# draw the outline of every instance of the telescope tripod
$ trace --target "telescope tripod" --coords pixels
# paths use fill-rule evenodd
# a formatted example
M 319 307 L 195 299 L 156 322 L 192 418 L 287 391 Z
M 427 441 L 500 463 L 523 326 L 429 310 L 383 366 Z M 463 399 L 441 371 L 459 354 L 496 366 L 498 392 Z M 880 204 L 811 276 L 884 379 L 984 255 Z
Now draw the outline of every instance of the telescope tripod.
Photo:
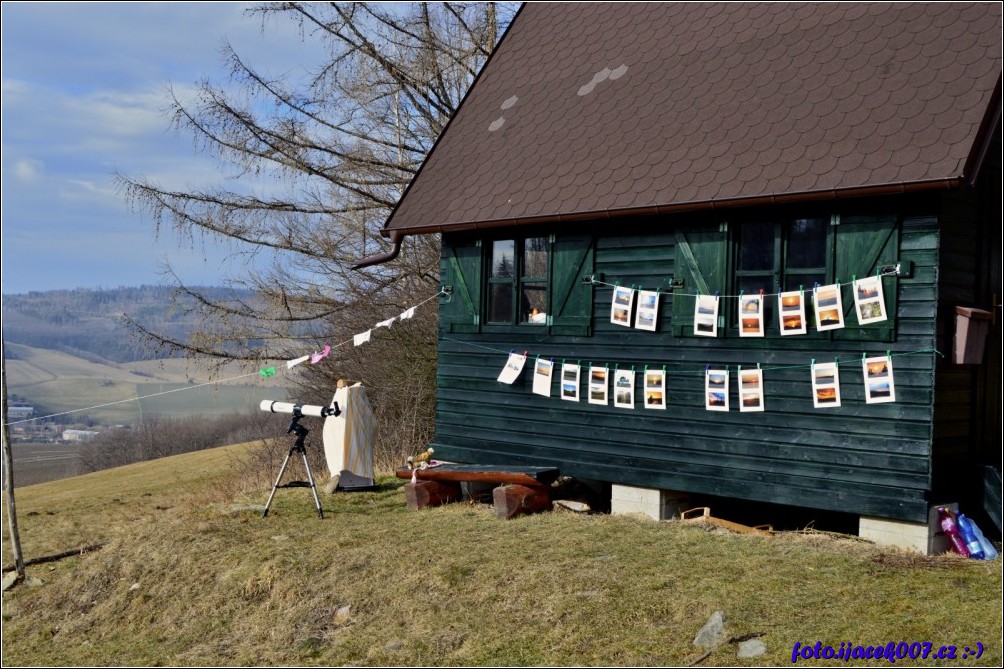
M 310 467 L 307 458 L 305 446 L 305 439 L 310 430 L 299 424 L 300 415 L 295 414 L 288 428 L 287 433 L 295 433 L 297 437 L 294 444 L 289 450 L 283 462 L 270 494 L 263 513 L 263 517 L 267 517 L 271 503 L 278 488 L 309 487 L 311 490 L 319 518 L 323 519 L 323 513 Z M 302 458 L 308 481 L 295 481 L 282 485 L 280 483 L 290 458 L 295 453 L 299 453 Z

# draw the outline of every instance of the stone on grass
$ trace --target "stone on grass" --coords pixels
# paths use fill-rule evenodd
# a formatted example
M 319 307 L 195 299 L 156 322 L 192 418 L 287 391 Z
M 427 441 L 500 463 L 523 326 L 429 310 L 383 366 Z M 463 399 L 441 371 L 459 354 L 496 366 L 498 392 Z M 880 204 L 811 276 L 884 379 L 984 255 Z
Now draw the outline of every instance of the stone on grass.
M 741 659 L 756 657 L 763 654 L 766 650 L 765 645 L 758 639 L 750 639 L 738 644 L 737 657 Z
M 693 642 L 694 646 L 712 647 L 721 643 L 724 639 L 724 614 L 720 611 L 715 611 L 697 634 Z

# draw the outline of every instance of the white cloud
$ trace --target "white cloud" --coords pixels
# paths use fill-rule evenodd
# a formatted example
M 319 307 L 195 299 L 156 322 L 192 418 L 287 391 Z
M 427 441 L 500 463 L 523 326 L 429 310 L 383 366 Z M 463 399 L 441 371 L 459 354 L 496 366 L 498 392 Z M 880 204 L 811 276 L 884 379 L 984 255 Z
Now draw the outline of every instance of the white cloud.
M 23 159 L 17 161 L 14 166 L 14 175 L 20 182 L 28 183 L 36 181 L 44 171 L 44 165 L 41 160 Z

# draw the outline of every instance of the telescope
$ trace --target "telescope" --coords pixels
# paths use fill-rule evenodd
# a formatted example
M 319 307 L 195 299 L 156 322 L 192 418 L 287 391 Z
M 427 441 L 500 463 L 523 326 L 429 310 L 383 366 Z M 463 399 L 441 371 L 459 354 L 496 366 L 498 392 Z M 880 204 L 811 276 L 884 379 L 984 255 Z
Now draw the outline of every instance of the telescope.
M 260 404 L 260 410 L 276 413 L 283 413 L 292 414 L 297 418 L 304 416 L 308 416 L 325 418 L 329 416 L 339 416 L 341 412 L 336 402 L 333 406 L 307 405 L 303 405 L 287 402 L 264 400 Z
M 281 413 L 292 414 L 292 419 L 287 429 L 287 434 L 295 432 L 296 438 L 295 443 L 289 450 L 283 462 L 263 512 L 263 517 L 267 516 L 277 488 L 282 487 L 307 487 L 311 489 L 319 517 L 323 519 L 323 512 L 316 492 L 316 488 L 307 458 L 305 446 L 305 439 L 309 432 L 307 428 L 298 423 L 303 416 L 309 416 L 322 418 L 337 417 L 342 413 L 337 403 L 333 401 L 331 406 L 309 405 L 304 405 L 287 402 L 264 400 L 260 404 L 260 410 L 275 413 Z M 290 458 L 294 453 L 298 453 L 302 459 L 307 476 L 308 482 L 293 482 L 280 486 L 280 482 L 286 469 Z

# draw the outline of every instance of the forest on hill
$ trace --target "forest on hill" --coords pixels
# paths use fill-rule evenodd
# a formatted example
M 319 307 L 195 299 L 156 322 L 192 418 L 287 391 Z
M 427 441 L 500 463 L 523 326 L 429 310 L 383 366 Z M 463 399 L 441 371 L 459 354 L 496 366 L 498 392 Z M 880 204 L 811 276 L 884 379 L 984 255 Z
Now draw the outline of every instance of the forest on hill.
M 4 295 L 2 311 L 3 335 L 6 342 L 68 353 L 91 361 L 123 363 L 169 357 L 169 352 L 156 350 L 133 333 L 127 322 L 127 317 L 149 329 L 182 341 L 199 325 L 200 317 L 192 308 L 194 300 L 190 297 L 177 295 L 173 287 L 145 285 L 138 287 L 122 287 L 111 289 L 82 289 L 43 291 Z M 199 287 L 199 293 L 212 299 L 251 299 L 252 294 L 248 291 L 216 287 Z M 13 360 L 17 352 L 7 349 L 8 358 Z

